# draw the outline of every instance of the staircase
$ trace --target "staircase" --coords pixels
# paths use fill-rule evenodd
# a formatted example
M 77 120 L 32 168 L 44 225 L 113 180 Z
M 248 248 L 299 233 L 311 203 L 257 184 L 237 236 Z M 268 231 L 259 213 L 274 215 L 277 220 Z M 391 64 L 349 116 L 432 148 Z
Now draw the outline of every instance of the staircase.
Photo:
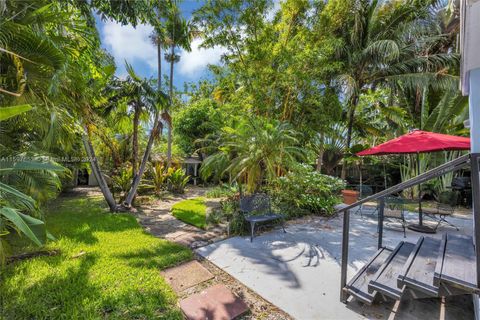
M 420 237 L 416 244 L 404 241 L 400 242 L 393 250 L 386 248 L 379 249 L 366 265 L 357 273 L 343 289 L 349 295 L 367 304 L 372 304 L 379 298 L 390 298 L 395 300 L 440 297 L 472 293 L 480 293 L 480 289 L 477 286 L 476 260 L 474 244 L 471 236 L 452 234 L 445 234 L 441 240 L 430 237 Z

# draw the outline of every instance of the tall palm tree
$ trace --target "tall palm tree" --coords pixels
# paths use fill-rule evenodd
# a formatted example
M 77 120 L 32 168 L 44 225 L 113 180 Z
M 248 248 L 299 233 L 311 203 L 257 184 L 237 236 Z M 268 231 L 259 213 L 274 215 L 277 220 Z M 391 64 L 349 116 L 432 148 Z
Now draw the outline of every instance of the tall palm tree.
M 108 114 L 119 108 L 122 103 L 126 104 L 128 109 L 131 109 L 132 115 L 132 127 L 133 131 L 132 136 L 132 164 L 133 176 L 138 173 L 139 158 L 138 141 L 139 129 L 141 118 L 145 120 L 151 120 L 150 115 L 154 115 L 158 113 L 157 95 L 157 91 L 153 88 L 151 80 L 140 78 L 135 72 L 131 65 L 126 62 L 126 68 L 128 75 L 125 80 L 115 79 L 110 87 L 113 91 L 113 96 L 106 108 L 104 114 Z
M 119 102 L 123 101 L 133 110 L 132 121 L 132 126 L 133 130 L 132 139 L 132 183 L 124 203 L 124 207 L 130 207 L 149 158 L 154 139 L 158 135 L 160 115 L 166 96 L 162 91 L 153 87 L 151 80 L 141 79 L 135 72 L 131 66 L 127 63 L 126 68 L 128 75 L 125 80 L 115 80 L 113 85 L 115 93 L 112 98 L 110 103 L 107 108 L 107 112 L 119 107 Z M 139 156 L 138 135 L 141 117 L 149 122 L 153 119 L 152 126 L 146 148 L 141 161 L 140 162 Z
M 343 62 L 343 71 L 333 80 L 342 91 L 347 105 L 347 117 L 348 129 L 346 139 L 347 150 L 351 147 L 352 135 L 359 98 L 362 93 L 372 87 L 385 86 L 397 87 L 399 85 L 417 90 L 426 86 L 444 87 L 451 85 L 453 78 L 447 71 L 449 67 L 455 66 L 458 62 L 459 56 L 453 53 L 433 52 L 428 49 L 444 39 L 445 35 L 441 34 L 436 26 L 437 22 L 432 13 L 434 1 L 412 1 L 399 4 L 392 1 L 370 1 L 359 0 L 348 2 L 350 5 L 344 14 L 347 19 L 346 23 L 329 32 L 341 40 L 335 59 Z M 327 6 L 335 7 L 337 1 L 330 1 Z M 342 178 L 346 178 L 345 164 L 342 169 Z
M 191 51 L 191 42 L 196 33 L 196 30 L 193 23 L 181 17 L 179 9 L 175 0 L 169 2 L 166 25 L 165 27 L 166 33 L 165 45 L 170 49 L 170 53 L 165 53 L 165 60 L 170 63 L 169 89 L 170 101 L 170 107 L 161 115 L 167 124 L 167 168 L 169 168 L 171 164 L 172 154 L 172 128 L 171 109 L 173 106 L 174 100 L 173 88 L 174 68 L 174 64 L 180 61 L 180 56 L 175 51 L 177 47 L 181 48 L 187 51 Z

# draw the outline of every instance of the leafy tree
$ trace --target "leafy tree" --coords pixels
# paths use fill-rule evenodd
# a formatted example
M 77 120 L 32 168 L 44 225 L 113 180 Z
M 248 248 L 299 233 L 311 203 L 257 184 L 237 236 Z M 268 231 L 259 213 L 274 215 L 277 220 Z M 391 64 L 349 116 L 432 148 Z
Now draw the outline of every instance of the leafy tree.
M 203 99 L 190 103 L 175 114 L 174 127 L 175 138 L 179 146 L 188 155 L 190 155 L 201 146 L 195 143 L 198 139 L 202 139 L 209 135 L 217 132 L 223 125 L 221 115 L 214 101 L 205 97 Z
M 331 58 L 342 62 L 341 72 L 334 78 L 337 85 L 341 90 L 347 102 L 347 112 L 348 130 L 346 138 L 347 149 L 351 147 L 352 136 L 357 108 L 361 94 L 372 87 L 376 88 L 383 85 L 395 88 L 404 87 L 416 89 L 431 86 L 442 88 L 451 86 L 453 77 L 444 71 L 458 64 L 458 55 L 451 53 L 439 52 L 430 50 L 438 43 L 444 41 L 447 37 L 436 29 L 437 22 L 432 15 L 433 1 L 402 2 L 388 1 L 329 1 L 326 6 L 321 19 L 323 33 L 336 39 L 337 51 Z M 342 169 L 342 177 L 345 178 L 345 165 Z M 340 16 L 345 18 L 344 23 L 339 23 Z

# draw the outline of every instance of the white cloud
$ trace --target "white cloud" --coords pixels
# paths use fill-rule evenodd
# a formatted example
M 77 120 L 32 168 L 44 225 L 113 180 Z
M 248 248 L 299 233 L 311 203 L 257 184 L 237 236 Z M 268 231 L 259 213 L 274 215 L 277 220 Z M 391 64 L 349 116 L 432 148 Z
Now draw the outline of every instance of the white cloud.
M 210 64 L 219 64 L 222 55 L 226 52 L 225 48 L 219 46 L 212 48 L 205 49 L 199 47 L 203 41 L 200 39 L 196 39 L 192 41 L 191 47 L 192 51 L 188 52 L 184 50 L 180 50 L 180 54 L 181 58 L 178 67 L 179 72 L 184 76 L 192 78 L 202 71 Z
M 103 23 L 102 33 L 102 41 L 107 50 L 113 55 L 118 69 L 116 74 L 126 76 L 124 65 L 125 60 L 131 64 L 142 62 L 146 64 L 150 69 L 150 71 L 155 72 L 157 65 L 157 51 L 149 37 L 152 33 L 153 29 L 150 25 L 139 25 L 135 28 L 130 25 L 121 26 L 123 25 L 111 21 L 107 21 Z M 181 57 L 180 62 L 176 65 L 176 69 L 182 75 L 192 79 L 198 77 L 205 69 L 209 64 L 219 64 L 221 55 L 225 53 L 226 49 L 222 47 L 217 47 L 205 49 L 198 47 L 202 44 L 202 39 L 194 39 L 191 45 L 192 51 L 188 52 L 182 49 L 177 52 Z M 162 57 L 162 62 L 165 69 L 168 73 L 168 65 Z
M 108 50 L 114 57 L 120 73 L 124 73 L 124 62 L 125 60 L 131 64 L 137 61 L 145 62 L 153 71 L 157 64 L 157 52 L 155 47 L 149 37 L 152 33 L 153 29 L 151 26 L 142 24 L 137 26 L 136 28 L 130 25 L 121 26 L 121 24 L 110 21 L 105 21 L 103 27 L 103 43 Z

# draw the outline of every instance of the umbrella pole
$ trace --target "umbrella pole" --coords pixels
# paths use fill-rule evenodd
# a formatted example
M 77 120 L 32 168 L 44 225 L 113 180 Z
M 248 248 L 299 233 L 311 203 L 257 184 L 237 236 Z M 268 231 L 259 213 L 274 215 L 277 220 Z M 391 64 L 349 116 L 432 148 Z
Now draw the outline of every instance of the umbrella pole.
M 419 223 L 417 224 L 410 224 L 408 227 L 409 229 L 417 232 L 426 233 L 436 233 L 436 230 L 428 226 L 424 225 L 423 224 L 423 215 L 421 203 L 422 198 L 421 195 L 421 184 L 418 185 L 419 189 L 418 201 L 419 207 Z M 417 153 L 417 162 L 418 174 L 420 174 L 420 155 L 418 151 Z
M 423 220 L 422 205 L 421 188 L 421 184 L 418 185 L 419 191 L 418 197 L 419 213 L 419 226 L 422 227 L 423 225 Z M 418 152 L 417 153 L 417 168 L 418 176 L 420 173 L 420 156 Z

